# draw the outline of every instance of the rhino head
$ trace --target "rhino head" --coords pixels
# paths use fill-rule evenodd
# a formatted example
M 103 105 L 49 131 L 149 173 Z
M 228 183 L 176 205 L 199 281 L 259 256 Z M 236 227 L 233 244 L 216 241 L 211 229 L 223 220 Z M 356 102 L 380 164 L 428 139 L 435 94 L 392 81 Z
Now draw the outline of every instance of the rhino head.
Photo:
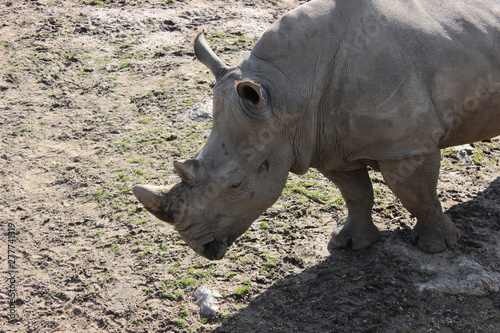
M 245 232 L 254 220 L 278 199 L 283 188 L 292 164 L 292 138 L 285 135 L 287 131 L 286 120 L 276 115 L 276 109 L 272 107 L 269 91 L 255 79 L 255 73 L 245 73 L 242 67 L 227 67 L 208 46 L 201 30 L 195 40 L 195 52 L 198 59 L 207 66 L 216 77 L 213 106 L 213 128 L 207 141 L 192 159 L 182 162 L 174 162 L 174 168 L 182 181 L 171 188 L 160 186 L 138 185 L 134 187 L 133 192 L 146 209 L 158 218 L 172 224 L 189 246 L 199 254 L 209 259 L 221 259 L 235 239 Z

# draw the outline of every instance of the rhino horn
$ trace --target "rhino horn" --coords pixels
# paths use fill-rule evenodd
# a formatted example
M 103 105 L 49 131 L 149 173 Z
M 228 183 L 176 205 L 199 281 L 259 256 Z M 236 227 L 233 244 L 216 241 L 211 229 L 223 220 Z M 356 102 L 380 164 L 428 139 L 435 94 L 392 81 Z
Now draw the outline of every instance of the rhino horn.
M 181 184 L 178 184 L 170 188 L 162 186 L 140 185 L 134 186 L 133 193 L 148 211 L 161 220 L 175 225 L 181 222 L 185 214 L 187 207 L 186 197 L 184 189 Z
M 208 45 L 204 36 L 204 30 L 200 29 L 195 38 L 194 47 L 195 52 L 196 56 L 204 65 L 208 67 L 217 80 L 223 76 L 229 69 L 227 65 L 218 57 Z
M 188 184 L 192 186 L 196 186 L 201 185 L 206 182 L 208 176 L 205 168 L 200 160 L 195 159 L 191 159 L 184 162 L 174 162 L 174 167 L 181 180 Z

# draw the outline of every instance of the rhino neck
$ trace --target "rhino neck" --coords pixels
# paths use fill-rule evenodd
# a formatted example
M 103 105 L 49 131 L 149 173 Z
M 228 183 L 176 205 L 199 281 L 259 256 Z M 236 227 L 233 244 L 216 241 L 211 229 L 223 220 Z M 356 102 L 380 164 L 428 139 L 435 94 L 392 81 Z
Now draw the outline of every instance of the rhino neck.
M 283 153 L 287 152 L 285 160 L 290 161 L 289 171 L 300 175 L 306 173 L 310 167 L 317 168 L 324 164 L 325 157 L 338 156 L 341 151 L 335 124 L 335 102 L 339 95 L 337 77 L 341 76 L 340 70 L 341 66 L 337 66 L 338 62 L 333 60 L 324 64 L 317 68 L 318 73 L 313 83 L 294 82 L 278 67 L 273 62 L 258 58 L 253 52 L 247 60 L 243 62 L 240 68 L 243 76 L 249 77 L 263 85 L 268 91 L 276 118 L 276 124 L 270 126 L 281 135 L 281 148 L 275 147 Z
M 307 172 L 309 168 L 315 164 L 314 162 L 317 158 L 317 142 L 316 138 L 317 128 L 315 118 L 317 117 L 312 113 L 306 112 L 297 123 L 297 127 L 293 136 L 293 138 L 289 141 L 292 142 L 292 164 L 290 168 L 290 171 L 296 174 L 301 175 Z
M 345 26 L 343 16 L 337 13 L 335 1 L 313 1 L 299 7 L 287 14 L 270 27 L 256 44 L 244 66 L 250 69 L 252 73 L 270 81 L 273 103 L 289 130 L 289 139 L 293 146 L 291 172 L 302 175 L 311 167 L 318 167 L 324 164 L 325 158 L 341 152 L 338 137 L 335 133 L 335 105 L 344 69 L 341 46 L 343 42 Z

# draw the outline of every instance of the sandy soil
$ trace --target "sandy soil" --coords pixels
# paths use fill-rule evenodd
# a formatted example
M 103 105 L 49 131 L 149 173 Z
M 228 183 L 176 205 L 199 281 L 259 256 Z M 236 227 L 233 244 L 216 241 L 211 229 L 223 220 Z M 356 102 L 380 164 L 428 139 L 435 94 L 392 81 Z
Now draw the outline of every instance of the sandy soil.
M 13 0 L 0 2 L 0 219 L 3 233 L 0 245 L 0 332 L 497 332 L 500 325 L 500 139 L 474 144 L 468 156 L 459 150 L 445 149 L 438 192 L 446 212 L 462 231 L 462 238 L 454 249 L 435 255 L 420 252 L 410 241 L 410 230 L 415 221 L 384 184 L 380 174 L 372 173 L 377 201 L 373 214 L 384 240 L 365 250 L 354 252 L 348 249 L 329 252 L 327 246 L 331 231 L 341 224 L 346 212 L 338 190 L 314 170 L 301 177 L 291 175 L 281 198 L 236 242 L 222 261 L 211 262 L 194 254 L 171 228 L 145 212 L 130 191 L 136 183 L 160 184 L 177 182 L 171 162 L 191 157 L 207 138 L 212 123 L 209 118 L 198 117 L 210 102 L 213 79 L 207 69 L 193 58 L 192 41 L 195 31 L 204 26 L 210 43 L 227 63 L 234 64 L 278 16 L 305 1 L 228 1 L 36 0 L 29 1 Z M 203 318 L 193 292 L 202 286 L 219 293 L 219 314 L 212 318 Z

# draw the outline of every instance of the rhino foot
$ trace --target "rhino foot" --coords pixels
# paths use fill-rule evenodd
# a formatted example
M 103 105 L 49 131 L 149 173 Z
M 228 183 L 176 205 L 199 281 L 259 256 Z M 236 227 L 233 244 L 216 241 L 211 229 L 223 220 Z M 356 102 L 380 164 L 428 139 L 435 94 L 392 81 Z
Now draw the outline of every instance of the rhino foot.
M 417 242 L 419 248 L 424 251 L 431 253 L 441 252 L 455 245 L 460 237 L 460 231 L 455 227 L 453 223 L 446 215 L 442 214 L 441 218 L 439 222 L 429 223 L 418 221 L 412 231 L 412 237 L 413 241 Z
M 376 242 L 381 240 L 380 232 L 376 226 L 370 221 L 363 223 L 359 223 L 359 221 L 353 221 L 352 219 L 348 218 L 345 224 L 341 229 L 333 231 L 330 241 L 327 248 L 331 251 L 333 247 L 339 248 L 350 247 L 354 250 L 366 248 Z

